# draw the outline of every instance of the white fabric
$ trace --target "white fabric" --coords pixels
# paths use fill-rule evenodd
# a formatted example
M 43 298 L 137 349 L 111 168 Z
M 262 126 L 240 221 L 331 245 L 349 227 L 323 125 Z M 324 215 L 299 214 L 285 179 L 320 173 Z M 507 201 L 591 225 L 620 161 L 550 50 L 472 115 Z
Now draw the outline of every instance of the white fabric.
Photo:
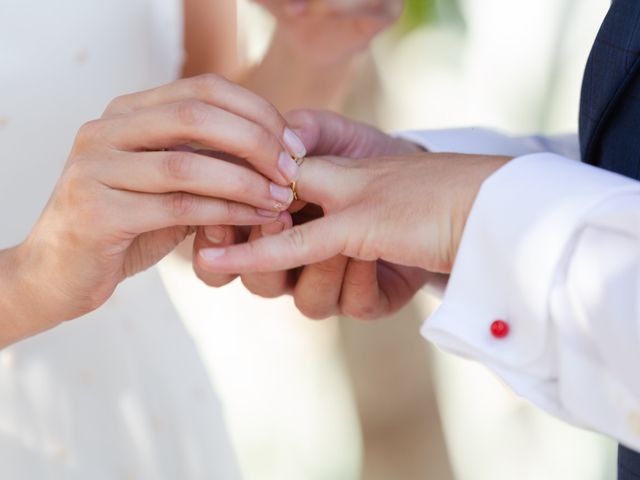
M 0 461 L 3 479 L 231 479 L 239 477 L 223 423 L 220 405 L 195 348 L 166 295 L 157 273 L 152 270 L 122 284 L 109 302 L 97 312 L 0 351 Z M 109 100 L 118 95 L 147 88 L 176 79 L 182 59 L 182 6 L 180 0 L 57 0 L 6 0 L 0 3 L 0 220 L 0 249 L 23 240 L 46 202 L 81 123 L 99 117 Z
M 640 375 L 636 372 L 640 361 L 640 312 L 638 304 L 640 261 L 640 182 L 589 166 L 545 150 L 555 149 L 575 158 L 578 153 L 576 136 L 550 140 L 539 137 L 515 139 L 490 131 L 472 129 L 436 132 L 409 132 L 403 135 L 433 151 L 470 152 L 519 156 L 490 177 L 482 187 L 467 223 L 457 258 L 440 307 L 424 324 L 423 335 L 445 350 L 482 362 L 502 378 L 515 392 L 564 420 L 606 434 L 635 449 L 640 449 Z M 498 318 L 509 322 L 512 331 L 505 339 L 495 339 L 490 333 L 490 324 Z

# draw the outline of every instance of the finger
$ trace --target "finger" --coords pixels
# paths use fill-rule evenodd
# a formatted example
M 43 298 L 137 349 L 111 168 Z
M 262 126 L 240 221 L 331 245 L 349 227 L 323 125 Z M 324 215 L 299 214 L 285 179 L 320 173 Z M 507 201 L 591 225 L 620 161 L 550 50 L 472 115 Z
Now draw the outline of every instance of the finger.
M 285 114 L 285 118 L 291 127 L 301 139 L 310 155 L 332 155 L 353 158 L 363 158 L 390 155 L 397 151 L 398 140 L 371 126 L 351 120 L 338 114 L 327 111 L 305 110 L 295 110 Z
M 348 223 L 338 214 L 329 219 L 326 217 L 301 225 L 296 226 L 277 235 L 263 238 L 243 244 L 220 249 L 206 249 L 200 251 L 197 260 L 202 268 L 209 271 L 224 273 L 237 272 L 241 274 L 252 272 L 270 272 L 290 269 L 323 261 L 340 254 L 344 251 L 346 244 L 345 234 L 348 230 Z
M 276 298 L 291 292 L 291 277 L 290 272 L 286 270 L 285 271 L 248 273 L 241 276 L 242 282 L 249 291 L 264 298 Z M 276 235 L 293 226 L 289 215 L 284 215 L 276 221 L 270 224 L 254 227 L 249 238 L 250 242 L 266 236 Z
M 368 320 L 377 318 L 381 316 L 387 311 L 389 303 L 389 299 L 380 289 L 378 282 L 378 263 L 374 261 L 363 261 L 355 259 L 350 259 L 346 268 L 340 301 L 341 310 L 343 315 L 353 318 L 364 320 Z
M 164 104 L 175 103 L 191 99 L 195 99 L 237 115 L 262 126 L 283 143 L 290 155 L 300 159 L 307 154 L 301 141 L 287 129 L 286 121 L 274 106 L 266 100 L 253 92 L 212 73 L 186 79 L 182 79 L 166 85 L 141 92 L 122 96 L 113 100 L 105 112 L 105 116 L 119 115 Z
M 362 172 L 347 166 L 341 157 L 308 157 L 301 166 L 298 180 L 296 184 L 296 192 L 299 199 L 305 202 L 319 205 L 325 209 L 331 211 L 351 204 L 364 186 L 365 177 Z
M 389 302 L 385 315 L 389 315 L 395 312 L 404 306 L 425 284 L 430 279 L 437 277 L 437 275 L 420 268 L 394 265 L 384 261 L 378 261 L 378 279 L 380 290 L 385 295 Z
M 253 170 L 219 159 L 184 151 L 168 151 L 164 152 L 119 153 L 106 161 L 96 162 L 95 167 L 96 171 L 95 176 L 103 183 L 115 189 L 149 193 L 164 193 L 182 191 L 198 195 L 225 199 L 247 204 L 266 210 L 281 211 L 287 209 L 293 201 L 293 193 L 291 188 L 275 184 Z
M 196 233 L 193 246 L 193 258 L 196 258 L 199 251 L 204 248 L 226 247 L 235 244 L 236 240 L 236 228 L 231 226 L 217 225 L 212 226 L 199 227 Z M 207 285 L 213 287 L 221 287 L 233 281 L 238 276 L 234 274 L 220 274 L 204 271 L 198 267 L 197 262 L 193 262 L 194 271 L 197 277 Z
M 78 142 L 95 142 L 96 138 L 120 150 L 131 151 L 160 150 L 195 141 L 212 149 L 217 150 L 245 159 L 257 170 L 279 184 L 286 185 L 297 179 L 298 165 L 283 148 L 277 138 L 260 125 L 235 114 L 199 101 L 188 100 L 180 102 L 151 107 L 125 115 L 110 117 L 87 124 L 79 133 Z
M 165 194 L 150 194 L 118 191 L 110 203 L 111 212 L 119 212 L 115 215 L 110 213 L 96 215 L 96 221 L 108 219 L 115 224 L 111 227 L 133 236 L 143 233 L 173 226 L 208 225 L 258 225 L 273 222 L 279 213 L 265 212 L 243 204 L 220 199 L 214 199 L 181 192 Z
M 347 257 L 340 255 L 322 262 L 304 267 L 294 289 L 293 295 L 296 307 L 306 316 L 312 319 L 324 319 L 338 313 L 344 274 L 348 261 Z

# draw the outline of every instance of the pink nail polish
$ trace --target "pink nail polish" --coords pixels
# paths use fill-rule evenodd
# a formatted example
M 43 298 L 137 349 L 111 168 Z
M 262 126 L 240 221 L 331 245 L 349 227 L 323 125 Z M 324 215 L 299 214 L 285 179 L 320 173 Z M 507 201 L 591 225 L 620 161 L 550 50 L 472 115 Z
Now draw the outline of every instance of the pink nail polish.
M 307 153 L 306 148 L 304 144 L 300 138 L 289 128 L 285 128 L 283 138 L 284 143 L 290 151 L 291 154 L 296 158 L 301 158 L 305 157 Z
M 278 162 L 278 167 L 281 174 L 286 178 L 289 183 L 297 181 L 298 176 L 299 172 L 299 167 L 293 158 L 287 152 L 281 152 Z
M 207 262 L 215 261 L 217 259 L 221 257 L 226 253 L 226 249 L 222 248 L 208 248 L 206 249 L 201 249 L 199 252 L 200 256 Z
M 270 183 L 270 191 L 272 199 L 281 204 L 289 205 L 293 200 L 293 192 L 291 188 L 278 185 L 274 183 Z

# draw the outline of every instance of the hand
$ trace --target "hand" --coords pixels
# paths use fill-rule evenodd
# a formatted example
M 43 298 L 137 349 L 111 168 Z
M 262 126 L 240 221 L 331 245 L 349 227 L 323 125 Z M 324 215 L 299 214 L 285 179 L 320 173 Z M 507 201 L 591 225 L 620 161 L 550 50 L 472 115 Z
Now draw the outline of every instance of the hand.
M 278 20 L 277 38 L 281 35 L 283 42 L 290 46 L 296 57 L 318 65 L 327 65 L 347 60 L 354 54 L 365 49 L 373 37 L 393 23 L 400 16 L 405 0 L 254 0 L 269 10 Z
M 50 327 L 63 320 L 77 317 L 101 305 L 123 279 L 153 265 L 180 243 L 195 225 L 223 224 L 238 225 L 258 225 L 274 222 L 289 205 L 293 197 L 288 185 L 297 176 L 297 166 L 290 156 L 304 154 L 304 148 L 275 109 L 259 97 L 218 77 L 203 76 L 116 99 L 109 106 L 101 119 L 90 122 L 81 128 L 59 181 L 41 217 L 24 243 L 12 250 L 12 264 L 18 268 L 13 284 L 22 291 L 14 298 L 28 298 L 29 302 L 19 305 L 26 335 Z M 245 160 L 252 168 L 188 151 L 164 151 L 175 146 L 194 143 Z
M 366 319 L 389 315 L 404 305 L 426 281 L 430 274 L 422 270 L 383 262 L 364 262 L 338 255 L 333 258 L 295 270 L 264 273 L 249 273 L 242 275 L 243 284 L 254 294 L 269 298 L 291 293 L 298 308 L 308 317 L 320 319 L 337 314 Z M 420 152 L 420 148 L 409 142 L 391 137 L 376 129 L 328 112 L 296 111 L 286 115 L 288 122 L 300 135 L 311 154 L 331 154 L 357 158 L 397 154 L 410 154 Z M 201 249 L 231 245 L 236 242 L 251 241 L 264 236 L 277 234 L 291 227 L 292 219 L 284 217 L 271 224 L 255 228 L 249 234 L 238 229 L 210 228 L 210 237 L 219 239 L 212 242 L 200 231 L 196 237 L 194 248 L 195 269 L 201 279 L 212 286 L 221 286 L 232 280 L 236 276 L 212 273 L 202 266 L 197 254 Z M 322 210 L 315 205 L 307 205 L 300 202 L 294 206 L 293 222 L 297 225 L 322 217 Z
M 204 269 L 221 272 L 266 272 L 278 269 L 288 269 L 323 261 L 340 254 L 360 260 L 369 261 L 379 260 L 439 273 L 450 273 L 466 221 L 482 182 L 509 160 L 503 157 L 421 153 L 417 155 L 358 160 L 336 157 L 308 158 L 301 170 L 299 192 L 303 198 L 322 207 L 326 216 L 276 235 L 240 245 L 201 251 L 199 260 Z

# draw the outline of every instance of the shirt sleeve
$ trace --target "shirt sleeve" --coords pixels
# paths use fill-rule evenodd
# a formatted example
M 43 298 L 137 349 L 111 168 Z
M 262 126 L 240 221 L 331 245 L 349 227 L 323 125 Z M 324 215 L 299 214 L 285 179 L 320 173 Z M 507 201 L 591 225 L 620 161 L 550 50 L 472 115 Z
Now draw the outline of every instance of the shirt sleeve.
M 608 435 L 636 450 L 640 450 L 640 308 L 640 182 L 571 160 L 564 155 L 577 156 L 577 142 L 568 137 L 555 143 L 534 136 L 522 142 L 492 133 L 495 144 L 483 133 L 466 137 L 469 143 L 459 143 L 466 135 L 460 131 L 454 136 L 449 130 L 449 137 L 412 134 L 405 136 L 433 151 L 473 152 L 510 155 L 518 157 L 490 177 L 481 188 L 467 223 L 456 261 L 440 306 L 422 327 L 424 336 L 446 350 L 481 362 L 493 370 L 518 394 L 564 420 Z M 504 339 L 491 336 L 491 324 L 496 320 L 507 321 L 511 332 Z M 551 148 L 565 155 L 544 151 Z

